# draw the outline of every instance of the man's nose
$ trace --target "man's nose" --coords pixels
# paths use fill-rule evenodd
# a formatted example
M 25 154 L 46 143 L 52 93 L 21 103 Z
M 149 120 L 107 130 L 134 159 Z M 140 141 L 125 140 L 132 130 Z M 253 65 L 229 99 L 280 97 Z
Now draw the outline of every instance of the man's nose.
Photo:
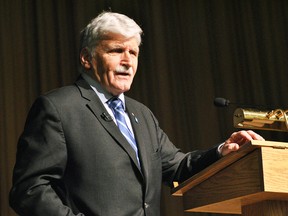
M 130 66 L 132 65 L 132 57 L 130 52 L 128 51 L 126 51 L 122 53 L 122 60 L 121 58 L 122 63 Z

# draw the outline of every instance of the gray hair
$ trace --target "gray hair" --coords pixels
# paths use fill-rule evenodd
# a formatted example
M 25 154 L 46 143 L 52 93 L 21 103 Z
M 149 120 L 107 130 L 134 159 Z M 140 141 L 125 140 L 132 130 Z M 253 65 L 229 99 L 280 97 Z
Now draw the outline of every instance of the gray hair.
M 111 12 L 103 12 L 96 17 L 97 18 L 92 19 L 90 23 L 81 31 L 80 46 L 80 52 L 83 48 L 87 48 L 91 54 L 94 50 L 101 40 L 105 39 L 105 36 L 109 33 L 114 33 L 122 35 L 127 38 L 134 37 L 137 39 L 138 45 L 142 44 L 141 43 L 141 38 L 142 30 L 138 24 L 132 19 L 122 14 Z

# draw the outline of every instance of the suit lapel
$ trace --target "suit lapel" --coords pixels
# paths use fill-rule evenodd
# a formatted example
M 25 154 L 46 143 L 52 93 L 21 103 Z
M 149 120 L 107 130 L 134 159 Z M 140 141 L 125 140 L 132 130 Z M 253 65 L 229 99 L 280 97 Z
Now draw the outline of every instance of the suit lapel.
M 76 81 L 76 84 L 79 89 L 81 93 L 81 96 L 86 99 L 86 106 L 94 115 L 106 130 L 115 140 L 127 153 L 133 161 L 140 171 L 141 169 L 138 164 L 135 151 L 134 150 L 122 134 L 116 125 L 113 120 L 107 112 L 105 108 L 100 100 L 96 94 L 86 81 L 82 78 L 81 78 Z
M 127 109 L 131 122 L 134 132 L 135 138 L 137 142 L 138 146 L 139 155 L 141 163 L 142 173 L 145 177 L 146 179 L 148 176 L 148 172 L 147 153 L 145 146 L 145 142 L 146 143 L 145 139 L 142 135 L 141 130 L 141 122 L 138 121 L 137 114 L 138 113 L 137 110 L 130 101 L 126 98 L 125 100 Z

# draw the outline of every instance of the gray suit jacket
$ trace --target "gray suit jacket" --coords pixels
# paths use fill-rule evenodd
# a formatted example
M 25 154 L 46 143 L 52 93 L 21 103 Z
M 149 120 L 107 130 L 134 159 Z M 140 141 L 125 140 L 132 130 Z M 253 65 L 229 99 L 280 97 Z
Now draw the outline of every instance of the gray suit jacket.
M 38 98 L 33 105 L 30 111 L 26 122 L 24 131 L 19 140 L 16 161 L 13 178 L 13 186 L 10 193 L 10 204 L 19 215 L 40 216 L 84 215 L 92 216 L 96 215 L 113 216 L 151 215 L 156 216 L 160 215 L 160 199 L 162 182 L 170 184 L 175 180 L 182 181 L 217 160 L 218 158 L 215 148 L 203 152 L 197 151 L 184 154 L 171 143 L 166 135 L 160 128 L 156 119 L 150 110 L 142 104 L 126 96 L 126 105 L 138 144 L 141 169 L 138 165 L 135 153 L 123 136 L 115 124 L 109 117 L 104 107 L 97 96 L 84 79 L 80 79 L 73 85 L 64 87 L 50 92 Z

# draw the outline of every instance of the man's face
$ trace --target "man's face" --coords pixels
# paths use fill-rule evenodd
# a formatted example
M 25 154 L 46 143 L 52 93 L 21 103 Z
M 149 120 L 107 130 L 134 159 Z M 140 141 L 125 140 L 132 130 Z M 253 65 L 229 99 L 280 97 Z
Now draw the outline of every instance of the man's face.
M 95 50 L 94 54 L 92 58 L 91 64 L 94 75 L 97 81 L 109 92 L 113 95 L 118 95 L 125 92 L 129 90 L 131 85 L 138 66 L 138 61 L 139 47 L 137 41 L 134 37 L 132 38 L 124 38 L 123 36 L 116 34 L 109 34 L 108 39 L 102 40 L 97 46 Z

